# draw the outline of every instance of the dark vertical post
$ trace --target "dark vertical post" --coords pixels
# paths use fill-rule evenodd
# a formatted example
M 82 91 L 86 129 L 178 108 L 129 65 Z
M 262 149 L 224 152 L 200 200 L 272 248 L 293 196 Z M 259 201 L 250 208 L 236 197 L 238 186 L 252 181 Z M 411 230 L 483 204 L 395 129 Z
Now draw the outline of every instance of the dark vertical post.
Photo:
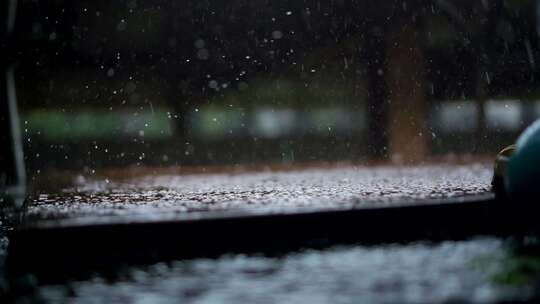
M 427 116 L 428 107 L 425 96 L 424 87 L 424 60 L 419 41 L 418 26 L 412 20 L 411 15 L 407 14 L 396 23 L 389 36 L 388 55 L 388 63 L 386 77 L 391 107 L 389 111 L 388 135 L 389 139 L 389 152 L 393 160 L 399 162 L 421 162 L 429 155 L 429 138 L 427 124 Z
M 366 77 L 368 89 L 367 102 L 367 122 L 368 120 L 367 128 L 368 152 L 372 158 L 382 159 L 387 157 L 388 136 L 387 131 L 388 111 L 387 90 L 384 73 L 386 60 L 386 44 L 382 29 L 381 31 L 369 34 L 364 42 L 363 53 L 366 69 Z
M 490 87 L 490 77 L 489 72 L 493 65 L 493 51 L 495 47 L 493 44 L 497 35 L 497 23 L 501 15 L 502 3 L 495 2 L 486 2 L 484 9 L 485 16 L 481 26 L 484 34 L 480 40 L 480 44 L 476 51 L 478 52 L 476 55 L 477 59 L 476 64 L 476 78 L 475 99 L 478 109 L 477 118 L 478 124 L 476 132 L 476 152 L 486 152 L 481 150 L 486 144 L 487 140 L 487 130 L 485 106 L 490 94 L 489 85 Z
M 0 7 L 0 51 L 0 208 L 5 206 L 10 202 L 17 207 L 21 205 L 24 199 L 25 189 L 25 173 L 22 146 L 20 131 L 20 125 L 18 117 L 12 61 L 13 47 L 13 33 L 15 18 L 17 0 L 7 0 L 2 3 Z

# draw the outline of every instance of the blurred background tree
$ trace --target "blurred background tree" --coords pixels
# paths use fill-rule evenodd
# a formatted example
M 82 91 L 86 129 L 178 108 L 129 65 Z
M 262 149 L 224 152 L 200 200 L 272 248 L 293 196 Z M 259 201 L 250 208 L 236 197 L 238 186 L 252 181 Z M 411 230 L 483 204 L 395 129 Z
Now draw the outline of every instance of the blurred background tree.
M 100 166 L 149 165 L 232 164 L 277 162 L 390 160 L 398 163 L 421 162 L 434 155 L 491 153 L 511 142 L 527 124 L 540 115 L 538 92 L 538 63 L 539 4 L 535 1 L 379 1 L 277 1 L 197 1 L 182 3 L 165 0 L 139 1 L 22 1 L 18 18 L 17 82 L 20 99 L 27 160 L 33 173 L 53 166 L 90 170 Z

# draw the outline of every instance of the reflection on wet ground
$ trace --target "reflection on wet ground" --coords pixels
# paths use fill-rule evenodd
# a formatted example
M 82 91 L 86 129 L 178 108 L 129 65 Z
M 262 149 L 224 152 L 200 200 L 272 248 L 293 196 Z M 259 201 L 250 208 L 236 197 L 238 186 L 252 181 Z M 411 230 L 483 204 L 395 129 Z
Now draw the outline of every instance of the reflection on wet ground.
M 106 178 L 90 180 L 80 176 L 76 187 L 54 194 L 43 193 L 32 201 L 28 211 L 28 219 L 37 219 L 95 217 L 106 215 L 147 215 L 239 209 L 276 212 L 293 208 L 328 209 L 370 206 L 383 206 L 404 203 L 413 203 L 425 199 L 450 198 L 484 193 L 489 191 L 489 184 L 492 172 L 490 164 L 475 164 L 471 165 L 431 165 L 412 167 L 395 167 L 389 166 L 319 169 L 312 169 L 284 172 L 253 172 L 230 174 L 178 175 L 154 175 L 116 181 Z
M 129 268 L 120 273 L 118 278 L 110 279 L 98 276 L 86 281 L 72 282 L 68 284 L 43 286 L 38 295 L 47 300 L 57 302 L 100 303 L 174 303 L 178 302 L 197 303 L 444 303 L 452 302 L 482 303 L 512 299 L 521 299 L 530 295 L 531 290 L 526 286 L 514 287 L 494 283 L 493 279 L 500 271 L 506 248 L 503 241 L 490 238 L 482 238 L 465 241 L 430 244 L 391 245 L 370 247 L 358 246 L 336 247 L 325 250 L 310 250 L 298 253 L 293 253 L 277 258 L 238 255 L 226 256 L 216 259 L 203 259 L 156 264 L 152 266 Z
M 439 303 L 458 302 L 487 303 L 528 298 L 534 290 L 530 281 L 522 281 L 518 284 L 508 284 L 503 280 L 510 278 L 505 267 L 511 259 L 511 247 L 503 239 L 483 237 L 471 240 L 370 246 L 352 245 L 288 253 L 278 257 L 229 255 L 214 259 L 200 259 L 161 263 L 150 266 L 133 266 L 124 268 L 113 278 L 97 275 L 84 281 L 72 281 L 56 285 L 37 286 L 30 300 L 44 300 L 48 302 L 108 303 L 170 303 L 175 302 L 204 303 L 240 302 L 253 303 Z M 432 198 L 456 198 L 488 192 L 492 166 L 488 164 L 467 165 L 431 165 L 412 167 L 392 167 L 388 166 L 320 169 L 282 172 L 263 171 L 228 174 L 179 175 L 165 174 L 118 179 L 78 177 L 77 185 L 60 193 L 42 193 L 33 200 L 28 210 L 27 220 L 70 218 L 96 219 L 106 215 L 115 216 L 152 215 L 220 210 L 252 209 L 277 212 L 291 208 L 327 209 L 372 206 L 389 206 L 405 203 L 413 203 Z

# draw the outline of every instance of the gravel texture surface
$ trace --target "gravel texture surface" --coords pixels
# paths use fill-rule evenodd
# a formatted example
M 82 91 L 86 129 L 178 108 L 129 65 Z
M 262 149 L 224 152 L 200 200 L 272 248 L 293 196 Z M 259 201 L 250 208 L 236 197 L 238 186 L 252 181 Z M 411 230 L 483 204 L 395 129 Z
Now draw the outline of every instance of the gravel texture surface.
M 60 193 L 42 193 L 33 200 L 28 211 L 28 219 L 73 218 L 94 217 L 106 215 L 131 215 L 168 214 L 192 212 L 234 210 L 255 210 L 259 212 L 278 212 L 309 207 L 311 209 L 329 209 L 359 207 L 388 206 L 407 203 L 423 203 L 427 199 L 456 198 L 489 192 L 492 170 L 490 164 L 476 164 L 466 165 L 430 165 L 410 167 L 377 166 L 373 167 L 355 167 L 273 172 L 269 171 L 236 173 L 232 174 L 152 175 L 118 181 L 106 179 L 90 179 L 78 176 L 75 188 L 66 189 Z
M 373 246 L 352 245 L 289 253 L 278 257 L 226 255 L 216 259 L 196 259 L 125 268 L 113 279 L 97 275 L 88 280 L 67 282 L 63 284 L 39 286 L 30 301 L 82 303 L 377 303 L 488 303 L 526 298 L 531 292 L 530 285 L 508 286 L 498 284 L 494 278 L 503 273 L 512 251 L 504 240 L 496 238 L 477 238 L 469 240 L 434 243 L 392 244 Z M 490 164 L 477 163 L 468 165 L 431 165 L 408 167 L 379 166 L 373 167 L 343 167 L 276 172 L 272 171 L 187 175 L 160 174 L 118 179 L 76 177 L 76 186 L 57 193 L 42 193 L 33 200 L 28 211 L 28 219 L 55 219 L 60 218 L 93 220 L 108 216 L 135 216 L 152 214 L 158 218 L 164 214 L 185 214 L 218 210 L 258 210 L 262 212 L 282 212 L 287 210 L 353 208 L 427 203 L 431 199 L 467 197 L 488 192 L 492 172 Z
M 239 255 L 226 256 L 216 259 L 203 259 L 156 264 L 151 266 L 127 268 L 118 279 L 111 280 L 98 276 L 86 281 L 72 282 L 68 284 L 42 286 L 39 290 L 40 297 L 47 301 L 77 303 L 297 303 L 487 303 L 527 297 L 531 290 L 525 287 L 518 288 L 495 284 L 493 278 L 500 273 L 506 253 L 503 241 L 489 238 L 434 244 L 389 245 L 372 247 L 356 246 L 337 247 L 325 250 L 309 250 L 277 258 Z

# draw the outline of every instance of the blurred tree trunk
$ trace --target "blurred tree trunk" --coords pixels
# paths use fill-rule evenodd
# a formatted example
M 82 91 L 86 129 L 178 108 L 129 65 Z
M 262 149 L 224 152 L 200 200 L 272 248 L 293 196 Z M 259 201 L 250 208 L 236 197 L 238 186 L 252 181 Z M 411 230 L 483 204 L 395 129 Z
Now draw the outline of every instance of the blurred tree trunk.
M 15 19 L 17 0 L 10 0 L 0 5 L 0 19 L 5 21 L 0 27 L 0 207 L 2 207 L 5 199 L 11 200 L 15 203 L 17 207 L 20 207 L 24 198 L 25 190 L 25 175 L 24 162 L 17 105 L 13 72 L 12 55 L 14 47 L 13 45 L 13 32 L 15 24 Z
M 382 33 L 379 35 L 369 35 L 363 44 L 363 51 L 362 55 L 366 69 L 366 78 L 368 91 L 367 96 L 367 143 L 368 145 L 367 150 L 370 156 L 374 158 L 386 158 L 388 151 L 387 127 L 388 109 L 387 90 L 384 75 L 386 56 L 386 47 L 385 40 Z
M 419 43 L 419 34 L 417 26 L 409 18 L 405 17 L 395 25 L 400 27 L 390 32 L 387 53 L 386 81 L 388 89 L 389 105 L 388 121 L 389 153 L 393 161 L 399 162 L 418 162 L 423 160 L 429 155 L 429 132 L 427 127 L 428 111 L 428 106 L 426 102 L 424 86 L 424 58 Z
M 476 118 L 477 122 L 477 129 L 475 130 L 476 146 L 474 147 L 475 151 L 473 152 L 483 152 L 482 148 L 486 143 L 487 137 L 486 139 L 487 133 L 486 126 L 487 124 L 486 119 L 485 106 L 487 99 L 488 82 L 485 78 L 489 77 L 488 72 L 483 69 L 480 62 L 478 63 L 476 69 L 476 86 L 475 91 L 476 99 L 475 101 L 478 109 Z
M 476 51 L 476 57 L 477 59 L 475 73 L 476 79 L 475 97 L 478 109 L 477 116 L 476 145 L 475 152 L 485 152 L 481 150 L 484 148 L 488 140 L 487 135 L 487 124 L 486 119 L 485 106 L 490 94 L 489 86 L 490 86 L 490 73 L 489 68 L 494 65 L 493 60 L 496 53 L 492 51 L 496 48 L 494 42 L 497 36 L 497 21 L 502 15 L 502 3 L 495 1 L 484 3 L 483 19 L 481 17 L 481 25 L 483 33 L 479 46 Z

